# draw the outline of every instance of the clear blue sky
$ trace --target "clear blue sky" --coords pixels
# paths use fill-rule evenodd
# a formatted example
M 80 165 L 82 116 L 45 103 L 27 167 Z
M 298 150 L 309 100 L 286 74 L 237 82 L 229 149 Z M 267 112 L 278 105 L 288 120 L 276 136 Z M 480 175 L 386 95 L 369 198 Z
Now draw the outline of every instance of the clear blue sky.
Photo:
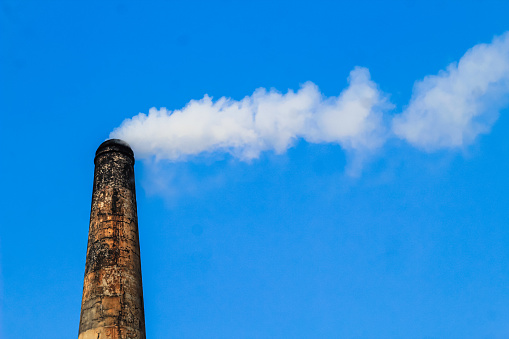
M 350 158 L 341 146 L 297 140 L 286 153 L 263 152 L 259 158 L 246 163 L 226 154 L 191 157 L 187 162 L 163 162 L 157 169 L 140 160 L 135 166 L 146 318 L 147 338 L 509 338 L 509 111 L 505 105 L 491 129 L 464 147 L 424 151 L 393 137 L 372 155 L 358 176 L 347 175 Z M 307 81 L 315 82 L 325 96 L 336 96 L 347 86 L 348 73 L 356 66 L 368 67 L 372 79 L 389 98 L 395 115 L 408 105 L 414 83 L 447 67 L 477 43 L 488 43 L 509 29 L 509 2 L 505 1 L 201 1 L 109 1 L 2 1 L 0 5 L 0 172 L 2 180 L 0 236 L 0 337 L 8 339 L 53 339 L 77 337 L 87 241 L 95 150 L 123 120 L 152 108 L 179 109 L 205 94 L 239 100 L 259 87 L 296 90 Z

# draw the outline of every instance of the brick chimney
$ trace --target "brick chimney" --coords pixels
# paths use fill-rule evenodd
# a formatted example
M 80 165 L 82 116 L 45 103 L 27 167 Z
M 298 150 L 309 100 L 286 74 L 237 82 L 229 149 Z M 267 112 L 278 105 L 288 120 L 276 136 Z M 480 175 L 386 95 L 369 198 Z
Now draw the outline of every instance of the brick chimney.
M 134 174 L 134 155 L 129 145 L 122 140 L 112 139 L 102 143 L 96 151 L 94 179 L 85 272 L 79 331 L 79 339 L 146 339 L 139 241 Z

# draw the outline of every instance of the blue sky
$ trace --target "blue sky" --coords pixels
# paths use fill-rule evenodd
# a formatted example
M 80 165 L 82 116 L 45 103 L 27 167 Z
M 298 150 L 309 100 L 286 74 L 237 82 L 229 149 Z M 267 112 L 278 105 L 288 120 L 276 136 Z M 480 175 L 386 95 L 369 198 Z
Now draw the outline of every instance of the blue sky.
M 475 103 L 488 128 L 457 145 L 430 142 L 393 129 L 393 118 L 410 111 L 415 83 L 438 73 L 480 43 L 488 44 L 508 30 L 509 3 L 502 1 L 416 1 L 298 2 L 294 1 L 220 2 L 119 2 L 2 1 L 0 5 L 0 125 L 1 151 L 0 172 L 2 179 L 0 242 L 0 337 L 5 338 L 66 338 L 77 336 L 87 241 L 95 150 L 125 119 L 163 107 L 170 111 L 183 109 L 191 100 L 228 98 L 235 104 L 259 88 L 276 89 L 282 96 L 311 80 L 324 98 L 338 97 L 348 87 L 349 74 L 357 65 L 368 70 L 375 89 L 390 103 L 378 122 L 386 137 L 374 147 L 352 149 L 349 138 L 298 131 L 284 148 L 277 150 L 265 138 L 255 140 L 267 146 L 251 159 L 239 157 L 246 148 L 214 147 L 204 152 L 160 160 L 174 144 L 164 144 L 155 151 L 136 141 L 136 177 L 147 334 L 148 338 L 505 338 L 509 336 L 509 180 L 509 120 L 507 80 Z M 449 112 L 465 113 L 454 104 L 452 109 L 426 112 L 435 119 L 426 131 L 448 136 L 456 131 L 439 119 Z M 478 78 L 463 76 L 459 84 L 479 84 Z M 501 75 L 501 67 L 487 69 Z M 158 137 L 147 128 L 146 137 Z M 359 153 L 361 166 L 354 166 Z

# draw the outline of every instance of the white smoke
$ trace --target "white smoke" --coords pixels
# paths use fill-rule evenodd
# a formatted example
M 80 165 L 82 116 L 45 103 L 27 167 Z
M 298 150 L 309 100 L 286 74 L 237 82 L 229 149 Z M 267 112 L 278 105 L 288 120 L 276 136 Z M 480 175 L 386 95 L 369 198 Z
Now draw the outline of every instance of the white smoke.
M 456 63 L 449 65 L 446 70 L 417 82 L 408 107 L 400 114 L 391 117 L 387 113 L 394 108 L 372 80 L 367 69 L 358 67 L 352 70 L 348 79 L 349 85 L 336 97 L 324 97 L 313 82 L 307 82 L 296 92 L 290 90 L 284 94 L 273 90 L 257 89 L 253 94 L 238 101 L 223 97 L 214 102 L 207 94 L 200 100 L 192 100 L 181 110 L 150 109 L 148 115 L 141 113 L 125 121 L 110 134 L 111 138 L 123 139 L 133 147 L 137 158 L 152 158 L 179 161 L 192 156 L 206 153 L 227 152 L 242 160 L 257 158 L 264 150 L 282 154 L 300 138 L 312 143 L 335 143 L 359 158 L 380 148 L 389 137 L 400 138 L 415 146 L 429 151 L 444 148 L 464 147 L 472 143 L 479 134 L 488 132 L 508 98 L 509 88 L 509 32 L 495 39 L 491 44 L 480 44 L 473 47 Z
M 364 68 L 355 68 L 350 74 L 348 87 L 337 97 L 324 97 L 312 82 L 307 82 L 296 92 L 290 90 L 284 95 L 274 90 L 268 91 L 262 88 L 239 101 L 223 97 L 214 102 L 207 94 L 202 100 L 192 100 L 182 110 L 150 109 L 148 115 L 141 113 L 130 119 L 125 120 L 122 125 L 111 133 L 110 137 L 126 140 L 133 147 L 137 157 L 145 158 L 155 155 L 158 159 L 181 160 L 189 156 L 213 152 L 228 152 L 243 160 L 257 158 L 262 151 L 285 152 L 299 137 L 314 143 L 334 142 L 341 145 L 348 150 L 369 150 L 379 147 L 385 138 L 382 120 L 382 112 L 387 106 L 385 98 L 370 77 L 369 71 Z
M 453 63 L 437 75 L 427 76 L 422 81 L 416 82 L 410 103 L 401 115 L 395 117 L 393 121 L 393 130 L 396 135 L 417 147 L 430 151 L 445 148 L 460 148 L 472 143 L 479 134 L 489 132 L 492 125 L 497 119 L 499 111 L 508 102 L 509 84 L 509 31 L 500 37 L 496 37 L 491 44 L 479 44 L 467 51 L 458 63 Z

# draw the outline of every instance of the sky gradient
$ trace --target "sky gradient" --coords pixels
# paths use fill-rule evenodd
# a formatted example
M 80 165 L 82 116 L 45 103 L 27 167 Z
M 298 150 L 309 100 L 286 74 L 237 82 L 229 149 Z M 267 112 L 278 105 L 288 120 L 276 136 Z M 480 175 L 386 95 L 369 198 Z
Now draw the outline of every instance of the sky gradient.
M 239 159 L 231 149 L 161 161 L 149 156 L 135 164 L 147 338 L 507 338 L 509 334 L 509 137 L 509 96 L 502 90 L 497 98 L 499 105 L 489 129 L 458 147 L 426 148 L 393 136 L 363 155 L 361 166 L 350 172 L 357 158 L 343 142 L 313 142 L 301 137 L 292 138 L 282 153 L 269 147 L 251 159 Z M 181 110 L 192 100 L 226 97 L 239 102 L 261 87 L 284 94 L 312 81 L 325 98 L 339 96 L 349 85 L 347 78 L 356 66 L 369 70 L 371 80 L 392 105 L 384 114 L 385 122 L 408 110 L 416 83 L 460 60 L 470 48 L 509 31 L 509 3 L 502 1 L 434 1 L 278 2 L 188 1 L 110 2 L 2 1 L 0 5 L 0 120 L 2 194 L 0 198 L 0 338 L 77 338 L 87 241 L 95 150 L 125 120 L 151 109 Z

